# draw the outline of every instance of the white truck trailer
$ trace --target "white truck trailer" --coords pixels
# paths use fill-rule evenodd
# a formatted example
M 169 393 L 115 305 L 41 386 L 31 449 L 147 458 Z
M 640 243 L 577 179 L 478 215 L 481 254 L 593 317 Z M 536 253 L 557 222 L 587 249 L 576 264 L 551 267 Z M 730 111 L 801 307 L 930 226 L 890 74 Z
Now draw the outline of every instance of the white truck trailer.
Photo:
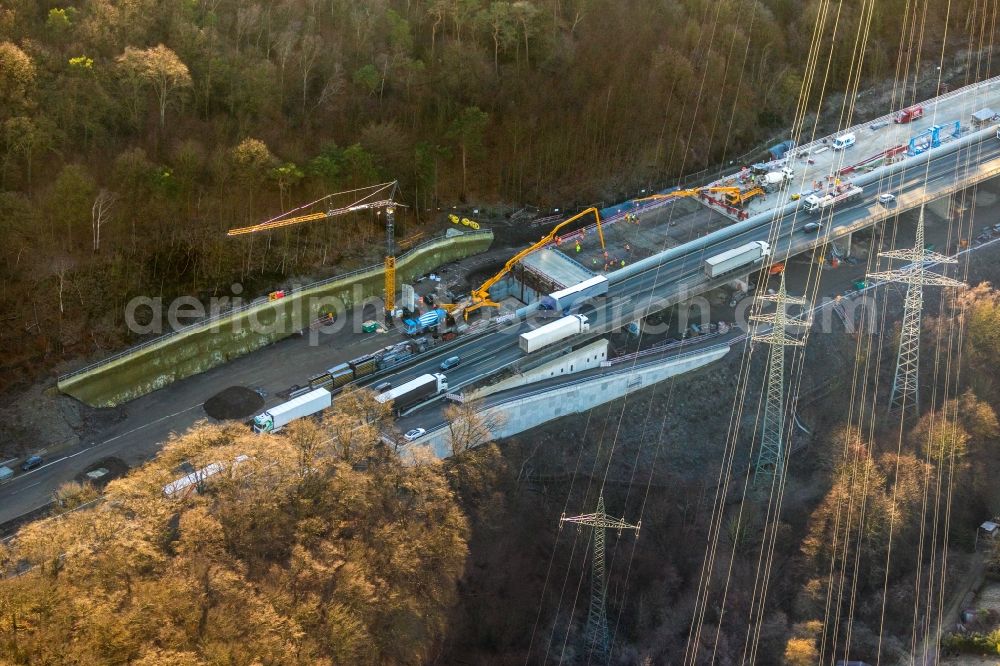
M 841 203 L 851 201 L 860 197 L 863 192 L 863 188 L 853 185 L 842 186 L 840 190 L 823 196 L 819 196 L 814 194 L 809 196 L 804 199 L 804 205 L 806 210 L 811 213 L 816 213 Z
M 589 330 L 589 322 L 587 317 L 582 315 L 567 315 L 555 321 L 528 332 L 519 335 L 519 347 L 526 353 L 530 353 L 559 341 Z
M 277 432 L 289 423 L 297 419 L 317 413 L 331 406 L 332 402 L 332 394 L 324 388 L 318 388 L 272 408 L 254 417 L 253 428 L 254 432 L 261 433 Z
M 440 394 L 448 389 L 448 381 L 446 375 L 438 373 L 424 375 L 377 395 L 376 400 L 380 403 L 386 403 L 392 401 L 394 410 L 398 413 L 423 400 Z
M 770 255 L 771 249 L 769 243 L 762 241 L 753 241 L 746 244 L 711 257 L 705 258 L 703 267 L 705 274 L 710 278 L 714 278 L 750 264 L 762 261 Z
M 604 275 L 592 277 L 568 288 L 554 292 L 541 298 L 539 305 L 540 309 L 560 312 L 565 315 L 576 303 L 607 295 L 609 284 L 608 280 Z

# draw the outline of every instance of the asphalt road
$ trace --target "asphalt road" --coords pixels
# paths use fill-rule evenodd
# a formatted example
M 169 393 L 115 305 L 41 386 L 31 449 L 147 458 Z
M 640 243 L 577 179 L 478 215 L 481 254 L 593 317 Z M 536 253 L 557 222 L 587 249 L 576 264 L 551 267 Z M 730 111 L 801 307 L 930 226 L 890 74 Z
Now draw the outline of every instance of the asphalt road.
M 278 403 L 273 394 L 327 366 L 346 359 L 343 351 L 330 342 L 311 348 L 302 339 L 294 338 L 205 373 L 187 379 L 127 404 L 127 417 L 76 449 L 29 473 L 21 474 L 0 489 L 0 524 L 46 505 L 54 489 L 103 457 L 118 456 L 133 466 L 153 456 L 171 433 L 184 431 L 197 420 L 207 418 L 201 404 L 219 391 L 234 385 L 261 387 L 270 394 L 268 406 Z M 781 216 L 775 233 L 766 223 L 612 285 L 606 307 L 593 313 L 592 334 L 602 332 L 684 297 L 692 296 L 725 281 L 708 282 L 700 270 L 703 258 L 753 240 L 777 239 L 773 252 L 776 258 L 805 251 L 825 241 L 825 236 L 800 232 L 803 225 L 818 218 L 800 210 Z M 461 339 L 391 374 L 391 381 L 397 385 L 425 372 L 434 371 L 445 357 L 458 354 L 463 363 L 448 373 L 451 391 L 458 389 L 510 364 L 522 355 L 516 343 L 519 332 L 535 324 L 519 322 L 484 336 Z M 882 190 L 895 192 L 900 212 L 913 205 L 907 201 L 921 195 L 926 188 L 942 188 L 962 177 L 1000 167 L 1000 141 L 991 138 L 972 148 L 933 159 L 927 165 L 883 183 Z M 861 225 L 880 210 L 875 189 L 870 186 L 861 200 L 835 210 L 823 233 L 835 236 L 838 230 Z M 369 339 L 366 344 L 375 349 L 393 341 L 385 336 Z M 354 347 L 347 359 L 366 350 Z M 653 298 L 661 305 L 650 309 Z
M 773 230 L 768 222 L 718 242 L 701 251 L 682 256 L 611 286 L 604 307 L 587 313 L 591 321 L 591 334 L 574 340 L 581 342 L 672 304 L 703 292 L 732 279 L 732 274 L 720 280 L 709 281 L 701 270 L 704 258 L 754 240 L 773 240 L 773 260 L 779 260 L 811 250 L 848 231 L 863 227 L 871 216 L 890 210 L 897 213 L 909 209 L 908 201 L 918 198 L 929 188 L 944 188 L 961 178 L 974 175 L 975 169 L 986 171 L 1000 166 L 1000 141 L 990 138 L 971 154 L 975 167 L 967 168 L 970 153 L 961 151 L 931 160 L 927 166 L 901 173 L 883 182 L 880 189 L 870 187 L 860 199 L 822 215 L 796 210 L 782 216 Z M 517 334 L 536 325 L 529 322 L 512 325 L 488 337 L 468 340 L 454 351 L 434 355 L 398 374 L 398 384 L 425 373 L 438 371 L 437 364 L 446 356 L 458 354 L 462 359 L 462 365 L 446 373 L 449 379 L 449 391 L 454 392 L 501 369 L 521 356 L 517 343 Z M 425 413 L 411 412 L 400 421 L 401 428 L 423 427 L 429 430 L 442 424 L 440 408 L 434 406 Z M 898 199 L 888 210 L 876 201 L 880 192 L 893 192 Z M 808 222 L 823 221 L 824 227 L 820 233 L 807 233 L 802 229 Z M 533 385 L 505 393 L 505 397 L 535 390 Z

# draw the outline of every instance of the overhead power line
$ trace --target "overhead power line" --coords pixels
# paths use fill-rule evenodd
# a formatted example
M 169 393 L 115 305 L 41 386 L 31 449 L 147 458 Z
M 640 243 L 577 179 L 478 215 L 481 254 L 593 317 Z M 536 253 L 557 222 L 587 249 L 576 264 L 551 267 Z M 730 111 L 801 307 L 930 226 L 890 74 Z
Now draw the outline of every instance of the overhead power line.
M 786 329 L 789 325 L 804 326 L 809 323 L 803 317 L 789 317 L 787 310 L 789 305 L 805 305 L 805 298 L 787 296 L 784 273 L 782 271 L 779 288 L 776 294 L 764 294 L 758 297 L 760 301 L 774 302 L 777 308 L 773 313 L 752 315 L 751 320 L 759 325 L 758 331 L 753 334 L 752 340 L 770 345 L 770 350 L 765 409 L 762 427 L 762 439 L 754 475 L 754 486 L 763 481 L 772 482 L 783 475 L 785 424 L 785 346 L 804 346 L 804 340 L 790 336 Z
M 638 536 L 641 520 L 634 525 L 608 515 L 605 511 L 603 493 L 599 498 L 596 512 L 567 518 L 564 513 L 560 519 L 560 529 L 565 522 L 593 527 L 593 544 L 591 598 L 586 629 L 587 652 L 592 662 L 606 665 L 610 656 L 610 646 L 606 607 L 605 554 L 605 529 L 616 529 L 619 535 L 625 530 L 634 530 Z
M 868 274 L 869 279 L 901 283 L 907 285 L 904 307 L 904 315 L 898 351 L 895 375 L 890 397 L 889 412 L 899 411 L 904 418 L 907 407 L 917 407 L 919 400 L 919 365 L 921 320 L 923 305 L 923 286 L 965 287 L 963 282 L 933 272 L 927 267 L 927 263 L 956 264 L 957 260 L 929 250 L 925 247 L 924 234 L 924 207 L 920 208 L 914 248 L 880 252 L 878 256 L 912 262 L 909 267 Z

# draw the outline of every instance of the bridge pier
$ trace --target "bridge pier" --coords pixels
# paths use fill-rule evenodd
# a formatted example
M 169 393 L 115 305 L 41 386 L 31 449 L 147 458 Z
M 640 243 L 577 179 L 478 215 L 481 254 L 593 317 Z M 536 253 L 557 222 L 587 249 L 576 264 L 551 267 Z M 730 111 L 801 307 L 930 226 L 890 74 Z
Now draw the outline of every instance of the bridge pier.
M 940 219 L 944 220 L 948 219 L 952 204 L 953 195 L 948 195 L 937 199 L 936 199 L 928 203 L 925 208 Z
M 835 249 L 837 254 L 842 257 L 846 257 L 850 256 L 852 242 L 853 232 L 850 233 L 832 240 L 831 243 Z

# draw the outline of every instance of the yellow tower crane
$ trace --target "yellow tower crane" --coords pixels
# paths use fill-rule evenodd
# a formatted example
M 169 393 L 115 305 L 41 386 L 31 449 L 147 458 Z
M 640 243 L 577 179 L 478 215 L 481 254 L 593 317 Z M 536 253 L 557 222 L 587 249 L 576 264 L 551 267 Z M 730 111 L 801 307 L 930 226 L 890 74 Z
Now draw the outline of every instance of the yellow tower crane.
M 398 187 L 398 181 L 328 195 L 318 200 L 286 212 L 259 224 L 229 230 L 226 235 L 230 237 L 267 231 L 313 221 L 329 219 L 350 213 L 366 210 L 386 211 L 386 253 L 384 267 L 385 310 L 388 317 L 395 308 L 395 277 L 394 211 L 397 204 L 394 200 Z M 356 195 L 362 192 L 366 193 L 349 205 L 338 207 L 330 205 L 334 198 L 350 194 Z M 310 213 L 296 214 L 319 205 L 327 205 L 325 210 Z
M 474 289 L 471 293 L 471 303 L 463 310 L 466 320 L 471 312 L 482 307 L 499 307 L 499 304 L 491 300 L 489 293 L 489 289 L 498 282 L 520 261 L 533 252 L 552 242 L 559 231 L 567 225 L 587 215 L 592 213 L 595 218 L 602 249 L 606 248 L 605 244 L 599 211 L 595 207 L 590 207 L 558 224 L 547 234 L 538 241 L 515 255 L 507 262 L 501 270 L 483 283 L 478 289 Z

